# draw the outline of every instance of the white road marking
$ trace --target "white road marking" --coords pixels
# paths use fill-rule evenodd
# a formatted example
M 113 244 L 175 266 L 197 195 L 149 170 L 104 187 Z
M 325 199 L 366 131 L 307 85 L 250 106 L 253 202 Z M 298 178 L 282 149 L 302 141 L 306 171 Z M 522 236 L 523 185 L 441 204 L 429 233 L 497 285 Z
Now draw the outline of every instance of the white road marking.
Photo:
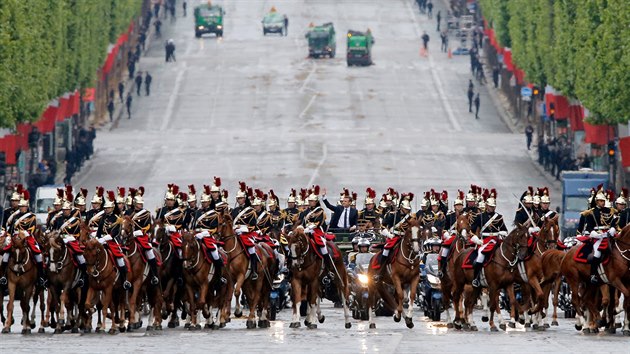
M 184 75 L 187 70 L 187 66 L 186 62 L 182 62 L 182 69 L 178 73 L 173 90 L 169 98 L 169 100 L 164 116 L 162 120 L 162 124 L 159 131 L 164 131 L 167 129 L 173 114 L 173 111 L 176 100 L 177 100 L 181 85 L 182 80 L 183 82 Z
M 322 166 L 325 162 L 327 158 L 327 145 L 324 143 L 322 146 L 322 157 L 308 182 L 307 186 L 311 186 L 314 182 L 319 173 L 319 171 Z
M 312 68 L 299 90 L 300 93 L 305 91 L 304 90 L 308 87 L 307 86 L 314 74 L 317 68 L 317 66 L 314 61 L 313 64 Z
M 303 118 L 304 116 L 308 111 L 314 102 L 318 95 L 316 92 L 311 98 L 309 102 L 303 110 L 299 115 L 299 118 Z

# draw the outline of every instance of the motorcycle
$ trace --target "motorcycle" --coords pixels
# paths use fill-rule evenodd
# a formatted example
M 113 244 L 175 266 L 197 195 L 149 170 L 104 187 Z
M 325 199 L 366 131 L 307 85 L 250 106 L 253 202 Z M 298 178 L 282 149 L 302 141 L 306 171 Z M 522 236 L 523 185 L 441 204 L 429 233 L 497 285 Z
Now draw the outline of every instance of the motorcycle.
M 418 295 L 415 303 L 424 311 L 424 315 L 430 318 L 434 321 L 440 321 L 441 314 L 444 310 L 442 303 L 441 279 L 437 276 L 439 269 L 438 254 L 432 253 L 427 253 L 423 268 L 421 265 L 421 281 L 418 286 Z
M 280 273 L 273 281 L 272 288 L 270 294 L 270 298 L 269 319 L 275 322 L 277 313 L 286 308 L 288 304 L 290 285 L 284 273 Z
M 349 305 L 354 319 L 365 320 L 369 320 L 368 295 L 368 285 L 369 279 L 368 274 L 369 264 L 374 254 L 370 253 L 357 253 L 353 266 L 349 266 L 348 273 L 350 284 Z

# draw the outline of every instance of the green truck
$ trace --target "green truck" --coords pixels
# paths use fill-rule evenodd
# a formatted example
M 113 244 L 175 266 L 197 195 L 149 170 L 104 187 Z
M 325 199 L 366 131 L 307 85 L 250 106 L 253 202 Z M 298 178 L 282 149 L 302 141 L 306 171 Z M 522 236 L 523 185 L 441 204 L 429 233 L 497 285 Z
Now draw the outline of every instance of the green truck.
M 286 30 L 286 15 L 283 15 L 276 12 L 273 8 L 272 11 L 265 15 L 262 22 L 263 28 L 263 34 L 265 36 L 269 33 L 277 33 L 281 35 L 286 35 L 287 31 Z
M 336 43 L 334 27 L 332 23 L 326 23 L 320 26 L 315 26 L 311 24 L 308 31 L 305 36 L 308 41 L 309 57 L 316 58 L 327 56 L 334 59 L 336 52 Z
M 195 27 L 195 37 L 199 38 L 206 33 L 213 33 L 218 37 L 223 37 L 223 18 L 225 13 L 222 7 L 218 5 L 213 5 L 209 2 L 198 6 L 194 7 Z
M 368 66 L 373 64 L 371 55 L 374 38 L 369 29 L 365 32 L 349 30 L 347 34 L 347 65 L 350 66 L 355 65 Z

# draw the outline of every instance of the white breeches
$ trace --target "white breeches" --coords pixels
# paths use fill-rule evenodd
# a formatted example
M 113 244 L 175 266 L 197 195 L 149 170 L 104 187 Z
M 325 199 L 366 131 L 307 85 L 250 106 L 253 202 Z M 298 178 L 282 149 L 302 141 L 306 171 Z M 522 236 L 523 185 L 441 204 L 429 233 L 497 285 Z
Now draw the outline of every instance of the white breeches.
M 120 257 L 122 258 L 116 258 L 116 262 L 118 267 L 124 267 L 125 265 L 124 258 Z

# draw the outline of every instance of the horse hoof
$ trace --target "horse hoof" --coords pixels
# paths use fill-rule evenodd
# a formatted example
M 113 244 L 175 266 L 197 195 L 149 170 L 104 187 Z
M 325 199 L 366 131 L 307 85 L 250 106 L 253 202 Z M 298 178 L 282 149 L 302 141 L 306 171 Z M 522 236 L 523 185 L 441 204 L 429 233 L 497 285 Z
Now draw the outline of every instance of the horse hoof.
M 489 321 L 489 317 L 487 316 L 482 316 L 481 320 L 483 321 L 481 322 L 487 322 Z
M 118 328 L 120 332 L 120 333 L 131 332 L 132 332 L 132 328 L 131 325 L 127 325 L 129 326 L 119 326 Z
M 530 327 L 534 330 L 538 330 L 539 326 L 538 324 L 533 324 L 533 325 L 529 323 L 528 322 L 525 326 L 526 328 Z
M 212 325 L 208 323 L 207 322 L 204 326 L 204 329 L 211 329 L 212 327 Z
M 317 329 L 317 324 L 314 324 L 312 323 L 308 325 L 307 328 L 310 329 Z
M 39 328 L 38 331 L 39 334 L 41 334 L 45 333 L 45 329 L 43 328 Z
M 630 330 L 623 330 L 622 332 L 623 336 L 630 336 Z
M 213 324 L 211 328 L 211 330 L 218 330 L 222 327 L 220 325 L 214 324 Z
M 499 326 L 499 328 L 504 331 L 507 329 L 505 328 L 507 328 L 505 323 L 501 323 Z
M 31 334 L 31 330 L 30 328 L 26 328 L 22 330 L 21 334 L 25 335 L 30 334 Z
M 138 329 L 142 328 L 143 324 L 143 322 L 141 319 L 140 321 L 135 323 L 134 325 L 134 329 Z
M 118 332 L 118 330 L 114 328 L 112 328 L 107 332 L 111 335 L 116 335 Z
M 370 323 L 369 328 L 372 329 L 376 329 L 376 327 L 375 323 Z
M 71 330 L 71 333 L 75 333 L 73 334 L 79 333 L 79 329 L 75 327 L 74 326 Z
M 496 326 L 492 326 L 491 328 L 490 326 L 490 331 L 493 332 L 497 332 L 499 331 Z
M 581 331 L 582 329 L 582 325 L 577 325 L 576 323 L 575 328 L 577 331 Z
M 60 329 L 60 328 L 56 328 L 53 333 L 56 334 L 60 334 L 64 332 Z
M 608 327 L 608 322 L 604 319 L 600 319 L 599 321 L 598 319 L 597 326 L 598 328 L 603 327 Z
M 92 330 L 88 328 L 84 329 L 83 332 L 84 334 L 88 334 L 91 333 Z
M 301 323 L 299 322 L 292 322 L 289 327 L 292 328 L 299 328 L 301 325 Z
M 462 324 L 460 323 L 453 323 L 453 327 L 457 330 L 462 330 Z
M 167 327 L 170 328 L 174 328 L 176 327 L 176 323 L 174 322 L 168 322 Z
M 305 319 L 304 324 L 306 326 L 308 326 L 312 323 L 310 322 L 306 320 Z
M 352 323 L 349 322 L 345 323 L 345 327 L 346 329 L 350 329 L 352 325 L 350 324 Z
M 452 323 L 447 323 L 447 329 L 452 329 L 454 328 L 454 324 Z
M 239 312 L 235 312 L 234 315 L 237 319 L 238 318 L 242 317 L 242 313 L 243 315 L 242 311 L 237 311 Z
M 57 327 L 57 323 L 55 319 L 52 319 L 49 324 L 50 327 L 53 328 Z M 63 327 L 63 324 L 62 325 Z
M 156 331 L 162 331 L 163 329 L 162 325 L 156 325 L 155 328 Z
M 516 328 L 516 326 L 515 322 L 509 322 L 508 325 L 510 328 Z
M 96 328 L 95 331 L 95 333 L 101 333 L 102 329 L 101 331 L 101 328 Z
M 8 328 L 3 328 L 1 333 L 4 334 L 10 333 L 10 329 Z
M 595 334 L 599 333 L 599 328 L 596 327 L 591 329 L 591 333 Z
M 322 315 L 318 320 L 319 323 L 322 324 L 323 324 L 326 318 L 324 318 L 326 317 Z
M 395 322 L 400 322 L 401 320 L 401 316 L 399 315 L 394 315 L 393 318 Z
M 591 329 L 587 327 L 585 328 L 583 328 L 582 333 L 585 334 L 589 334 L 591 333 Z
M 616 332 L 616 328 L 608 328 L 605 330 L 607 334 L 615 334 Z
M 525 324 L 525 320 L 524 318 L 520 318 L 519 321 L 519 322 L 521 325 L 525 325 L 527 328 L 526 322 Z
M 202 325 L 198 324 L 196 325 L 195 326 L 196 331 L 197 330 L 201 330 L 201 326 Z
M 622 326 L 622 324 L 620 323 L 615 323 L 615 328 L 621 328 Z
M 153 326 L 147 326 L 146 328 L 146 332 L 149 332 L 154 330 Z
M 189 329 L 191 326 L 191 324 L 190 323 L 186 323 L 184 326 L 185 329 Z
M 405 322 L 406 326 L 410 329 L 414 327 L 414 324 L 412 318 L 405 318 Z
M 478 331 L 478 330 L 477 326 L 474 325 L 470 327 L 470 331 Z
M 226 327 L 226 323 L 229 322 L 230 322 L 229 319 L 225 322 L 224 323 L 220 323 L 219 328 L 223 328 Z
M 246 323 L 246 328 L 249 329 L 254 329 L 256 328 L 256 324 L 255 321 L 251 320 L 248 320 Z

